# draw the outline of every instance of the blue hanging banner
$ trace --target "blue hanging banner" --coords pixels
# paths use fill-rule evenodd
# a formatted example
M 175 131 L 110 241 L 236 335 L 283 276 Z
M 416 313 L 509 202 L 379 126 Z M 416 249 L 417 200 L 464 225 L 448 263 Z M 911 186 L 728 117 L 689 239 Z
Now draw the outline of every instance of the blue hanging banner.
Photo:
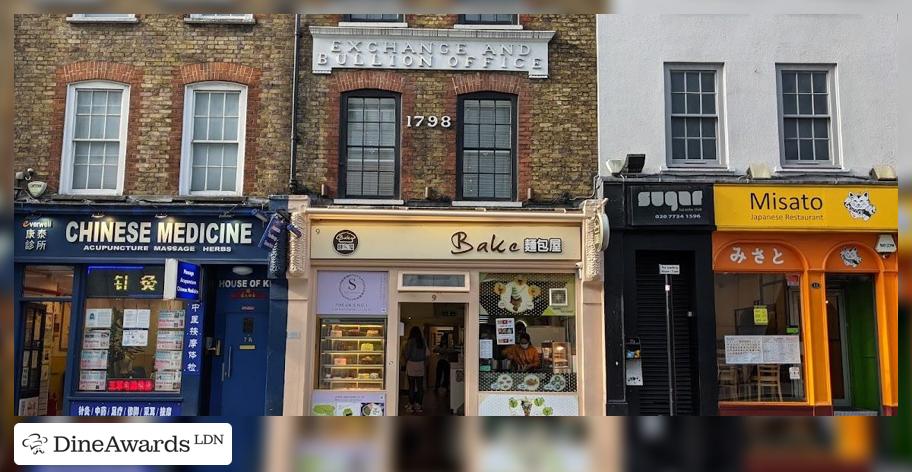
M 184 261 L 180 261 L 175 259 L 166 259 L 165 263 L 164 280 L 164 289 L 163 298 L 167 300 L 178 299 L 178 300 L 195 301 L 200 300 L 201 274 L 201 266 Z
M 185 331 L 183 362 L 183 371 L 184 375 L 200 376 L 202 360 L 203 318 L 204 311 L 202 302 L 190 302 L 186 306 L 187 321 Z
M 268 223 L 265 231 L 257 246 L 268 250 L 272 250 L 284 235 L 287 224 L 284 219 L 284 218 L 277 214 L 273 214 Z

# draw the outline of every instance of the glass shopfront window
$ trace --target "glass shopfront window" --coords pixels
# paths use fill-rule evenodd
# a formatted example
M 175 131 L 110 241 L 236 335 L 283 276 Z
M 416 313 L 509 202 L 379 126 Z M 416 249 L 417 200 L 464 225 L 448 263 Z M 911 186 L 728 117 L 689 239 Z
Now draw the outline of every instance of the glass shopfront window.
M 805 400 L 802 335 L 801 330 L 800 274 L 734 274 L 722 273 L 715 276 L 718 382 L 720 401 L 753 402 L 800 402 Z
M 576 392 L 578 371 L 576 336 L 576 309 L 575 276 L 568 274 L 504 274 L 480 273 L 479 392 L 518 392 L 541 395 L 552 393 Z M 546 399 L 540 398 L 542 408 L 547 410 Z M 527 407 L 535 408 L 534 400 Z
M 163 266 L 90 266 L 87 272 L 86 289 L 87 294 L 81 340 L 79 364 L 78 392 L 180 392 L 184 333 L 186 313 L 183 302 L 162 300 Z

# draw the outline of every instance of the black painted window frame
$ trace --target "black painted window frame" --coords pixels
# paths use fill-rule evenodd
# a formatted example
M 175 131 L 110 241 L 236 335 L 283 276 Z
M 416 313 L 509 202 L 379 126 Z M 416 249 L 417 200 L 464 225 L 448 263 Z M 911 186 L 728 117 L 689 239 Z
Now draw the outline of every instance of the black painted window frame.
M 400 170 L 402 137 L 401 124 L 401 93 L 376 89 L 361 89 L 342 93 L 340 97 L 339 144 L 339 158 L 338 167 L 339 173 L 337 194 L 339 198 L 385 200 L 400 198 L 400 188 L 401 168 Z M 394 149 L 394 189 L 392 195 L 371 195 L 349 194 L 347 190 L 348 154 L 348 127 L 349 123 L 348 116 L 348 104 L 350 98 L 393 98 L 395 102 L 395 129 L 396 133 Z
M 518 144 L 518 96 L 514 94 L 487 91 L 463 94 L 459 95 L 457 101 L 457 121 L 458 125 L 457 134 L 457 175 L 456 198 L 460 201 L 498 201 L 511 202 L 517 200 L 518 173 L 518 154 L 517 150 Z M 464 117 L 464 100 L 487 100 L 510 100 L 512 108 L 511 113 L 511 196 L 507 198 L 479 197 L 465 197 L 464 192 L 464 173 L 463 154 L 465 150 L 464 143 L 465 122 Z

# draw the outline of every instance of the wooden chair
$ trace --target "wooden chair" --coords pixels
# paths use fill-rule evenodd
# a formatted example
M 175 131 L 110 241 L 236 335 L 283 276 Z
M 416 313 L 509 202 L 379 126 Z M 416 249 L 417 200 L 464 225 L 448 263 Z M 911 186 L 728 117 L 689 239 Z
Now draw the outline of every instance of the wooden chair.
M 736 401 L 740 400 L 740 393 L 737 367 L 732 365 L 724 365 L 720 364 L 718 367 L 719 401 Z M 724 394 L 728 392 L 728 396 Z
M 764 389 L 778 396 L 778 400 L 782 403 L 783 397 L 781 388 L 780 365 L 758 365 L 757 382 L 757 400 L 762 402 Z

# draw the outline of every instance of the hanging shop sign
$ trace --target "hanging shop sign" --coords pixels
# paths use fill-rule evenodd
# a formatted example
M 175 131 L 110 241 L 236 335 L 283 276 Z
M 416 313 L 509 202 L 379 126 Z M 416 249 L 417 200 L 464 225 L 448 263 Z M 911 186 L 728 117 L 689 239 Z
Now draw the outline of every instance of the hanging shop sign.
M 714 220 L 713 195 L 712 185 L 692 185 L 664 184 L 662 185 L 632 185 L 628 191 L 629 225 L 634 226 L 651 226 L 712 225 Z
M 784 185 L 780 186 L 732 185 L 718 185 L 714 188 L 715 222 L 718 230 L 791 230 L 866 231 L 896 232 L 898 225 L 898 187 L 822 186 Z
M 322 315 L 387 315 L 388 283 L 388 272 L 358 272 L 336 271 L 319 271 L 317 275 L 317 314 Z
M 176 259 L 166 259 L 165 263 L 164 284 L 164 294 L 163 298 L 169 300 L 175 299 L 188 300 L 199 300 L 200 292 L 201 266 L 184 261 L 180 261 Z
M 211 260 L 224 259 L 266 259 L 267 253 L 256 246 L 263 233 L 263 224 L 255 218 L 184 217 L 180 216 L 157 218 L 152 215 L 112 215 L 108 216 L 90 215 L 19 215 L 16 219 L 16 257 L 24 259 L 49 259 L 60 261 L 90 257 L 155 258 L 174 258 Z
M 312 58 L 312 71 L 316 74 L 327 74 L 338 68 L 511 72 L 525 72 L 532 78 L 548 78 L 548 45 L 555 31 L 513 31 L 469 30 L 350 27 L 319 27 L 313 26 L 309 29 L 313 37 Z
M 581 225 L 531 225 L 527 223 L 478 224 L 468 223 L 459 225 L 432 222 L 408 223 L 346 222 L 324 221 L 311 224 L 311 256 L 315 259 L 417 259 L 446 260 L 581 260 Z

